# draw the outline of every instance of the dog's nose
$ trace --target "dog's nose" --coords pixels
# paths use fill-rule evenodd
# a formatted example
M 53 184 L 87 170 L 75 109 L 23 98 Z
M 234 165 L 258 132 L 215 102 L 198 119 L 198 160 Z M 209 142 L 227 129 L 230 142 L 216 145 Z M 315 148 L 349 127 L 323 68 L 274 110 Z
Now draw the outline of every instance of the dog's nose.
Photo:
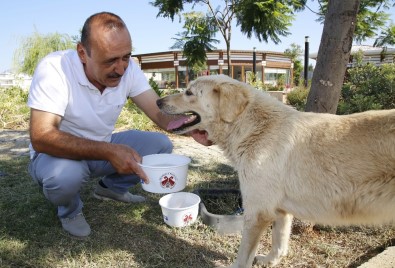
M 158 99 L 156 102 L 157 105 L 160 109 L 162 107 L 163 103 L 163 99 Z

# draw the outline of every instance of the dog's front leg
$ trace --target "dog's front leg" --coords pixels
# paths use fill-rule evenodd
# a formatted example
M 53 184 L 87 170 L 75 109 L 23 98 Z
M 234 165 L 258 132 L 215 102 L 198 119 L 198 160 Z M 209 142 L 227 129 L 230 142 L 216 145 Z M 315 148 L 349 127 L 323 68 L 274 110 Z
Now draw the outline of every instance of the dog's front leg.
M 230 268 L 248 268 L 252 266 L 257 249 L 261 235 L 264 229 L 270 225 L 271 221 L 260 221 L 261 218 L 254 215 L 253 217 L 249 217 L 245 215 L 244 225 L 242 233 L 242 238 L 237 257 L 236 261 Z
M 271 267 L 277 265 L 280 261 L 282 257 L 287 255 L 288 251 L 288 246 L 293 216 L 284 212 L 280 212 L 273 225 L 272 232 L 272 248 L 268 255 L 264 256 L 256 256 L 255 260 L 258 265 L 263 265 Z

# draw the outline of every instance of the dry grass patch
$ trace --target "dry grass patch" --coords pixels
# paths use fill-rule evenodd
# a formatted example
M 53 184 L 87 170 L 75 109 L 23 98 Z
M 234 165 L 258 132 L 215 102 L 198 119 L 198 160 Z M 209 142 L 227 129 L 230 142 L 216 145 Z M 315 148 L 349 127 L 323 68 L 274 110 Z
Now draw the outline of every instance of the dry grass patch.
M 171 228 L 164 224 L 158 202 L 160 195 L 146 193 L 138 186 L 132 191 L 148 196 L 148 203 L 133 205 L 121 203 L 100 201 L 93 198 L 92 192 L 98 179 L 93 179 L 85 185 L 81 193 L 84 203 L 84 213 L 92 228 L 92 235 L 84 240 L 76 240 L 63 231 L 56 215 L 56 208 L 47 201 L 39 188 L 32 181 L 27 173 L 28 157 L 19 155 L 18 146 L 27 147 L 19 138 L 7 141 L 0 134 L 0 267 L 4 268 L 25 267 L 55 267 L 86 267 L 181 268 L 208 268 L 218 264 L 231 264 L 235 259 L 241 238 L 240 234 L 221 236 L 198 219 L 196 223 L 186 228 Z M 335 228 L 317 225 L 311 231 L 295 232 L 291 235 L 289 254 L 278 267 L 288 268 L 293 267 L 344 267 L 355 268 L 387 247 L 395 244 L 395 226 L 367 227 L 342 227 Z M 216 161 L 206 164 L 198 159 L 192 159 L 188 177 L 189 181 L 186 191 L 192 191 L 196 189 L 238 188 L 237 176 L 231 167 Z M 13 106 L 7 101 L 0 105 L 0 123 L 5 127 L 26 129 L 28 113 L 25 109 L 25 95 L 10 95 L 17 100 Z M 127 106 L 119 123 L 125 128 L 132 128 L 127 124 L 137 124 L 144 129 L 150 129 L 143 116 L 131 121 L 135 113 L 132 107 Z M 269 251 L 271 243 L 271 230 L 267 229 L 262 236 L 258 252 L 263 255 Z M 19 107 L 10 111 L 11 107 Z
M 216 264 L 231 264 L 236 256 L 241 236 L 238 234 L 222 236 L 201 222 L 200 218 L 192 225 L 186 228 L 171 228 L 163 223 L 160 207 L 158 201 L 161 195 L 147 193 L 148 202 L 144 204 L 130 205 L 121 203 L 100 201 L 93 198 L 92 193 L 96 180 L 94 179 L 85 186 L 81 194 L 85 203 L 84 212 L 93 231 L 90 237 L 84 240 L 77 240 L 64 233 L 56 216 L 56 209 L 48 203 L 38 188 L 31 180 L 26 171 L 28 161 L 27 157 L 9 158 L 2 157 L 0 163 L 0 267 L 132 267 L 153 268 L 194 267 L 199 268 L 212 267 Z M 356 267 L 394 242 L 395 228 L 387 226 L 379 227 L 350 227 L 334 228 L 326 226 L 315 226 L 312 231 L 291 234 L 290 253 L 278 267 Z M 232 188 L 238 185 L 233 170 L 228 166 L 216 163 L 201 167 L 192 167 L 189 172 L 190 182 L 186 190 L 191 191 L 198 188 L 215 187 Z M 267 253 L 271 244 L 271 230 L 267 229 L 263 234 L 259 248 L 259 254 Z M 142 187 L 137 187 L 134 192 L 143 193 Z

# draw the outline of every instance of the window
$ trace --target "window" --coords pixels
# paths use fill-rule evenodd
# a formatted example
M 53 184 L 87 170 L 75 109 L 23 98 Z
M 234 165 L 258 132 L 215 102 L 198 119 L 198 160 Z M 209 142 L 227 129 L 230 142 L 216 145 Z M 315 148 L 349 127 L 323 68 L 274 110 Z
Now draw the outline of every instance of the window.
M 290 82 L 290 71 L 287 69 L 270 68 L 266 68 L 264 69 L 265 75 L 265 84 L 269 84 L 273 86 L 284 86 L 289 84 Z

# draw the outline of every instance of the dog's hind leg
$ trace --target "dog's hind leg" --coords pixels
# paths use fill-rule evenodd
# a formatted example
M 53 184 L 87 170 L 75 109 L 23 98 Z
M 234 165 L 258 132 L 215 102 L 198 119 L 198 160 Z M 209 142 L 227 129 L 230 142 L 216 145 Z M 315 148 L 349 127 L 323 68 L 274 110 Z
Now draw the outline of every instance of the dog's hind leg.
M 264 229 L 268 227 L 271 223 L 271 221 L 264 221 L 260 218 L 255 216 L 253 217 L 248 217 L 245 215 L 244 225 L 242 233 L 242 238 L 238 253 L 237 259 L 235 263 L 229 267 L 236 268 L 248 268 L 252 266 L 257 249 L 261 235 Z
M 263 265 L 271 267 L 277 265 L 280 261 L 282 257 L 287 255 L 288 251 L 288 247 L 291 228 L 293 216 L 284 212 L 279 212 L 278 216 L 273 225 L 272 232 L 272 248 L 268 255 L 264 256 L 256 256 L 255 260 L 258 265 Z

